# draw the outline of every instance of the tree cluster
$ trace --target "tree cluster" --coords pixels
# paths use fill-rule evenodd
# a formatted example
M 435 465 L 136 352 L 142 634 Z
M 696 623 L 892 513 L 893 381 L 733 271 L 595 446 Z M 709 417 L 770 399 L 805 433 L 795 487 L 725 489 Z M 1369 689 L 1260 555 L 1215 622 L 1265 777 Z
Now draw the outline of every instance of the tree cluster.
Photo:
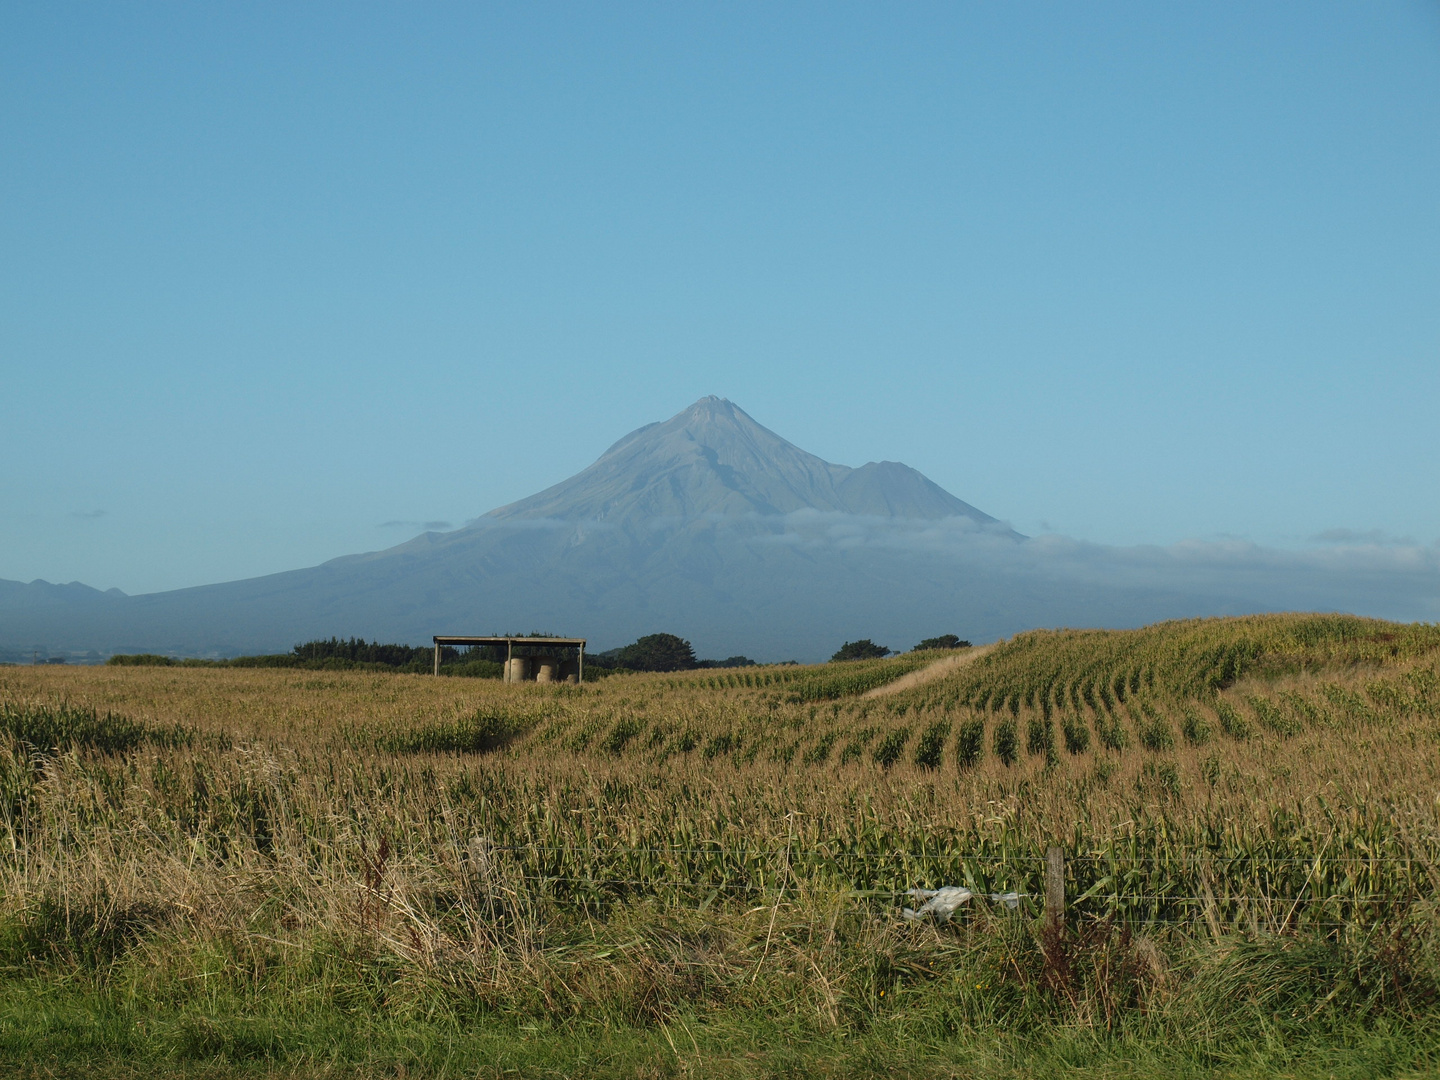
M 887 647 L 875 644 L 871 639 L 861 639 L 856 641 L 847 641 L 842 646 L 831 658 L 832 662 L 882 658 L 891 654 L 891 650 Z
M 377 664 L 396 668 L 412 665 L 428 666 L 434 662 L 432 648 L 370 642 L 359 638 L 341 639 L 333 637 L 327 640 L 315 640 L 294 646 L 292 654 L 299 662 L 337 660 L 360 664 Z M 459 660 L 458 649 L 442 647 L 442 663 Z
M 673 634 L 657 633 L 644 636 L 628 645 L 604 651 L 587 658 L 587 663 L 603 669 L 643 672 L 661 672 L 756 666 L 757 661 L 742 655 L 731 656 L 724 659 L 697 659 L 690 641 Z
M 834 662 L 882 658 L 893 654 L 891 649 L 876 644 L 870 639 L 861 639 L 856 641 L 847 641 L 830 659 Z M 971 643 L 953 634 L 946 634 L 921 640 L 912 651 L 945 650 L 971 647 Z
M 664 672 L 691 670 L 697 667 L 698 663 L 690 642 L 676 635 L 665 633 L 657 633 L 643 636 L 629 645 L 610 651 L 616 666 L 633 671 Z
M 952 634 L 946 634 L 925 639 L 918 643 L 912 651 L 945 650 L 971 647 L 971 642 Z

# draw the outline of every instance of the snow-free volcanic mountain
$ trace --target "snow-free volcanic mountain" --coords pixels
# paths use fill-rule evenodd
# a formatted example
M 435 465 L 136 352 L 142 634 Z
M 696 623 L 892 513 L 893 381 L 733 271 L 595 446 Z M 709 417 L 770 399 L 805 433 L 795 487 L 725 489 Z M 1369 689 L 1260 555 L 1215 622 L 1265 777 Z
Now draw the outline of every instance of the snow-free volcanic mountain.
M 783 515 L 803 510 L 924 519 L 961 516 L 982 524 L 995 524 L 995 520 L 940 488 L 917 471 L 897 462 L 873 462 L 856 469 L 829 463 L 797 447 L 762 426 L 728 400 L 706 397 L 668 421 L 644 426 L 615 443 L 595 464 L 553 487 L 486 515 L 489 520 L 552 519 L 569 522 L 645 522 L 702 519 L 708 516 Z
M 215 585 L 130 597 L 75 586 L 0 583 L 0 647 L 228 654 L 286 649 L 298 641 L 334 635 L 425 643 L 432 634 L 547 631 L 588 637 L 600 649 L 660 630 L 689 637 L 703 655 L 747 654 L 762 659 L 821 659 L 846 639 L 868 637 L 898 648 L 947 631 L 981 641 L 1033 625 L 1126 623 L 1208 607 L 1173 593 L 1062 583 L 1036 570 L 1024 537 L 899 462 L 878 462 L 855 468 L 829 463 L 792 445 L 726 400 L 708 396 L 669 420 L 632 431 L 582 472 L 529 498 L 491 511 L 453 533 L 427 533 L 386 551 L 342 557 L 312 568 Z

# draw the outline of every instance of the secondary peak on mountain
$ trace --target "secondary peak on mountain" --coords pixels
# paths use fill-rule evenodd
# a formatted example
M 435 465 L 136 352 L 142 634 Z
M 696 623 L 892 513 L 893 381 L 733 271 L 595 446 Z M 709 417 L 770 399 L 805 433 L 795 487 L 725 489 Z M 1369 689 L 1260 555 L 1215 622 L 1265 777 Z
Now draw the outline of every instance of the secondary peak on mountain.
M 940 488 L 917 471 L 897 462 L 869 463 L 857 469 L 831 463 L 806 452 L 766 428 L 728 400 L 708 395 L 668 420 L 639 428 L 615 443 L 589 468 L 538 494 L 491 512 L 485 518 L 634 521 L 645 518 L 690 519 L 707 516 L 778 515 L 805 509 L 904 518 L 966 517 L 985 524 L 995 520 Z

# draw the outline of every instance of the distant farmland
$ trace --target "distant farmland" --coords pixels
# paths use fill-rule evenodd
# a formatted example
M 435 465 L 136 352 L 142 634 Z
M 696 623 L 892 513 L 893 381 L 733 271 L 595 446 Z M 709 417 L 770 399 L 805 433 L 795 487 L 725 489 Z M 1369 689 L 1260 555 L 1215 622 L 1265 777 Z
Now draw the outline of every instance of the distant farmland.
M 885 696 L 861 696 L 947 653 L 838 664 L 613 676 L 596 685 L 552 687 L 369 672 L 141 667 L 0 669 L 0 944 L 4 945 L 0 1057 L 36 1069 L 146 1063 L 169 1070 L 487 1072 L 649 1075 L 903 1071 L 911 1075 L 1233 1071 L 1427 1071 L 1440 1049 L 1440 629 L 1327 615 L 1168 622 L 1138 631 L 1044 631 L 1022 635 L 937 678 Z M 900 918 L 906 890 L 953 885 L 976 893 L 949 924 Z M 1065 927 L 1041 925 L 1046 848 L 1065 852 Z

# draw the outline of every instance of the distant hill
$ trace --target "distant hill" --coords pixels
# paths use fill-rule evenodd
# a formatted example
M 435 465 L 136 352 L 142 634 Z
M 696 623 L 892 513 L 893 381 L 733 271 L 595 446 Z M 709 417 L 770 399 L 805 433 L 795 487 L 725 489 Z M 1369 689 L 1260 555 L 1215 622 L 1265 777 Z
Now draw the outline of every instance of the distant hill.
M 852 468 L 823 461 L 770 432 L 729 401 L 708 396 L 669 420 L 632 431 L 581 473 L 521 501 L 491 511 L 460 530 L 424 534 L 386 551 L 340 557 L 318 566 L 246 580 L 139 596 L 100 592 L 82 585 L 0 582 L 0 648 L 175 652 L 196 655 L 285 650 L 297 642 L 334 635 L 422 643 L 435 633 L 480 633 L 543 628 L 590 638 L 595 649 L 618 645 L 657 630 L 683 635 L 704 655 L 748 654 L 763 659 L 821 659 L 847 640 L 867 637 L 897 649 L 938 633 L 957 633 L 978 643 L 1039 625 L 1131 626 L 1171 617 L 1344 604 L 1346 596 L 1313 575 L 1284 593 L 1275 574 L 1176 575 L 1148 555 L 1138 560 L 1139 571 L 1115 572 L 1113 550 L 1029 540 L 901 463 L 880 462 Z

